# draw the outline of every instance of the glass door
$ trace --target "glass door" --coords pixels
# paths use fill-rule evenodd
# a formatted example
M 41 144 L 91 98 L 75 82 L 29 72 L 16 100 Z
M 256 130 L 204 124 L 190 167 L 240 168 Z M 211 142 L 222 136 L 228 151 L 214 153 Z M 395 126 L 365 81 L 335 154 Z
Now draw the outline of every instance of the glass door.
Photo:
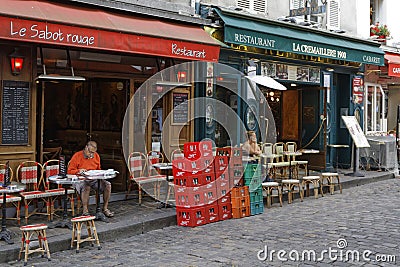
M 368 84 L 367 82 L 366 86 L 367 88 L 366 93 L 365 110 L 366 110 L 365 115 L 364 121 L 365 121 L 364 129 L 366 129 L 366 132 L 378 132 L 387 131 L 387 120 L 386 116 L 387 110 L 386 105 L 387 107 L 387 99 L 385 91 L 382 89 L 381 85 L 377 84 Z

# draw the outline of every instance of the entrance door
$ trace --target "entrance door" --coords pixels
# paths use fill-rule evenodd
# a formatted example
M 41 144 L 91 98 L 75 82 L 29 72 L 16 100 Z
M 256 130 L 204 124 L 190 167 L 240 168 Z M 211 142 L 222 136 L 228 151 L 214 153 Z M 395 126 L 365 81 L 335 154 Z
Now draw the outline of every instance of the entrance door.
M 41 98 L 43 118 L 41 128 L 43 133 L 42 138 L 43 147 L 42 152 L 48 147 L 60 146 L 68 161 L 74 153 L 82 149 L 88 140 L 95 140 L 98 144 L 98 151 L 102 160 L 101 164 L 103 169 L 113 168 L 121 173 L 113 181 L 113 191 L 125 191 L 127 171 L 122 151 L 121 137 L 123 117 L 128 103 L 129 87 L 129 80 L 117 79 L 99 79 L 95 78 L 85 82 L 42 82 L 42 94 Z

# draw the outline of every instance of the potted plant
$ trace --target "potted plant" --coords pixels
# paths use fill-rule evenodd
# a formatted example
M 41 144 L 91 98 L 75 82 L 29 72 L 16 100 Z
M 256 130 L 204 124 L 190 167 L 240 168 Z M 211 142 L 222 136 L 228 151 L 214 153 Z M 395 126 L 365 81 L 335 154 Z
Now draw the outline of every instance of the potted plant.
M 390 36 L 390 32 L 387 26 L 388 25 L 380 25 L 378 21 L 376 24 L 371 26 L 370 35 L 371 36 L 376 36 L 380 39 L 385 39 Z

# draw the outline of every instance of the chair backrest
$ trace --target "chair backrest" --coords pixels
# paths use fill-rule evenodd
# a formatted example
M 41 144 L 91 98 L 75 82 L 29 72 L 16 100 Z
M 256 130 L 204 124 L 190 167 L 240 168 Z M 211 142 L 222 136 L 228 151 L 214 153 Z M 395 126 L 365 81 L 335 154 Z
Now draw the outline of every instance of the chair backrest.
M 148 176 L 157 175 L 159 174 L 155 167 L 154 169 L 153 163 L 154 164 L 163 163 L 164 161 L 164 157 L 162 153 L 158 151 L 151 151 L 147 153 L 147 174 Z
M 297 146 L 296 142 L 290 141 L 288 142 L 286 142 L 285 147 L 285 151 L 292 152 L 296 152 L 297 150 Z M 297 157 L 293 155 L 290 160 L 295 160 L 295 157 Z M 289 155 L 288 158 L 290 157 Z
M 60 174 L 59 173 L 59 160 L 54 159 L 46 161 L 43 165 L 42 172 L 42 177 L 46 189 L 49 189 L 50 187 L 50 181 L 47 179 L 51 176 Z M 63 186 L 59 185 L 58 184 L 58 188 L 60 188 Z
M 11 167 L 6 164 L 0 164 L 0 184 L 4 184 L 5 183 L 4 178 L 6 177 L 4 177 L 6 172 L 6 168 L 8 167 L 10 179 L 11 182 L 13 179 L 13 171 Z
M 266 156 L 270 156 L 274 154 L 273 151 L 273 144 L 271 143 L 264 143 L 262 146 L 262 154 L 264 154 Z
M 132 178 L 134 178 L 143 177 L 145 171 L 147 158 L 146 155 L 141 152 L 132 152 L 129 156 L 129 169 L 131 177 Z
M 274 153 L 278 155 L 282 156 L 282 160 L 284 155 L 283 154 L 283 153 L 285 150 L 285 143 L 281 142 L 278 142 L 274 144 Z
M 25 191 L 39 190 L 42 173 L 42 166 L 39 162 L 33 161 L 25 161 L 21 163 L 20 163 L 17 169 L 16 174 L 17 181 L 26 185 L 26 187 Z

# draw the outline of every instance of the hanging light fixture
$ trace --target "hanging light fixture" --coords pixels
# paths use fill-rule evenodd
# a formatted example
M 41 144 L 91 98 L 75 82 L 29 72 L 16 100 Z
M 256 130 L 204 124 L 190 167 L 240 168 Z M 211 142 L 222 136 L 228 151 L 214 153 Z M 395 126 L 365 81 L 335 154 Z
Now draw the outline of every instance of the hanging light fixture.
M 13 75 L 19 75 L 23 67 L 24 57 L 19 51 L 18 48 L 15 48 L 13 53 L 9 54 L 11 66 L 11 71 Z

